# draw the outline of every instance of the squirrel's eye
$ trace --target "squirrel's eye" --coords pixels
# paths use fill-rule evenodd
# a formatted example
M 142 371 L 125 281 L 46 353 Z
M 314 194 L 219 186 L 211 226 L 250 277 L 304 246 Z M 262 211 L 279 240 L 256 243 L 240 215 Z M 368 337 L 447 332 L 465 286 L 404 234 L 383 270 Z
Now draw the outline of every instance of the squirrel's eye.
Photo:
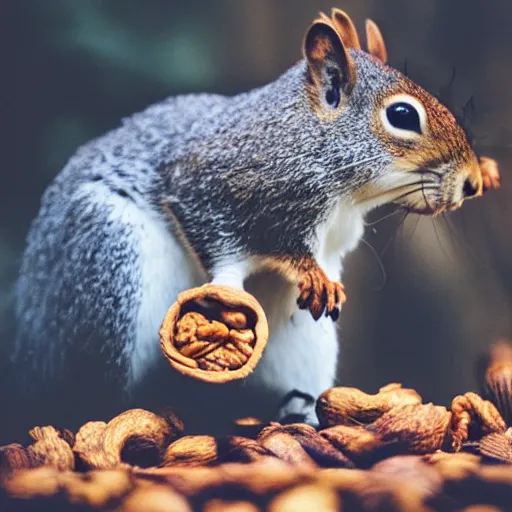
M 421 134 L 422 133 L 421 129 L 420 118 L 416 108 L 409 104 L 404 102 L 391 104 L 386 110 L 386 115 L 389 122 L 394 128 L 411 131 Z

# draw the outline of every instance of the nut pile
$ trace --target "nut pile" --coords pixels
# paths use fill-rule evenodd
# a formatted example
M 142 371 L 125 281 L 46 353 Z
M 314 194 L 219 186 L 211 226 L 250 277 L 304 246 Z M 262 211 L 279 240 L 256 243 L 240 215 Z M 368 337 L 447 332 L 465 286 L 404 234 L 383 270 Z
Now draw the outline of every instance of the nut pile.
M 88 422 L 76 434 L 49 426 L 33 428 L 29 433 L 34 442 L 28 446 L 13 444 L 0 448 L 0 510 L 39 510 L 178 511 L 352 511 L 483 511 L 512 510 L 512 426 L 507 422 L 512 399 L 510 378 L 512 345 L 504 342 L 493 347 L 485 382 L 488 401 L 472 391 L 454 398 L 449 408 L 424 403 L 417 392 L 391 383 L 372 396 L 357 389 L 340 387 L 328 390 L 317 400 L 318 428 L 303 424 L 262 423 L 253 418 L 239 419 L 227 436 L 188 435 L 182 422 L 170 410 L 160 415 L 139 408 L 127 411 L 107 422 Z
M 162 324 L 160 331 L 161 348 L 169 363 L 177 370 L 196 379 L 214 383 L 221 383 L 246 377 L 258 364 L 268 339 L 268 327 L 266 318 L 262 308 L 256 299 L 244 291 L 224 286 L 208 284 L 201 287 L 188 290 L 180 294 L 177 300 L 170 308 Z

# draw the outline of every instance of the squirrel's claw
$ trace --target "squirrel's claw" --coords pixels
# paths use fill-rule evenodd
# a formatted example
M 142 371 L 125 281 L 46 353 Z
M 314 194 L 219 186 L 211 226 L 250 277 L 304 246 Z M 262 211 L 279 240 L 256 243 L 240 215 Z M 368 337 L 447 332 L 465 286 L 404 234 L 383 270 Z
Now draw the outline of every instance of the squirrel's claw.
M 340 313 L 340 309 L 339 307 L 335 307 L 330 313 L 330 316 L 333 322 L 335 322 L 338 320 Z
M 299 284 L 300 294 L 297 303 L 300 309 L 309 309 L 314 319 L 318 320 L 325 311 L 325 316 L 330 316 L 334 322 L 339 316 L 341 306 L 346 300 L 342 283 L 330 281 L 325 274 L 318 266 L 305 272 Z

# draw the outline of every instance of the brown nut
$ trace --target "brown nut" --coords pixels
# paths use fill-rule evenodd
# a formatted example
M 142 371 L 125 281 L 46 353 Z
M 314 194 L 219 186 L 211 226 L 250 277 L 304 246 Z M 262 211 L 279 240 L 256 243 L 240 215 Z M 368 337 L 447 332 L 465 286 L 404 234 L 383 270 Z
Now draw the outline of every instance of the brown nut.
M 483 437 L 478 444 L 478 450 L 481 455 L 504 463 L 512 464 L 512 426 L 504 433 L 493 433 Z
M 305 468 L 299 468 L 274 457 L 263 457 L 259 460 L 251 463 L 227 463 L 212 467 L 197 466 L 193 467 L 178 467 L 172 466 L 159 468 L 137 469 L 133 471 L 138 479 L 169 485 L 178 492 L 188 496 L 196 496 L 214 489 L 219 489 L 225 486 L 235 486 L 254 494 L 263 495 L 274 492 L 303 481 L 311 473 Z
M 76 462 L 70 446 L 65 440 L 61 438 L 61 434 L 58 430 L 51 426 L 45 426 L 43 427 L 35 427 L 29 431 L 29 435 L 35 440 L 34 444 L 28 446 L 27 451 L 34 467 L 39 466 L 46 465 L 54 467 L 59 470 L 73 470 Z
M 216 461 L 218 457 L 217 443 L 214 437 L 207 435 L 199 435 L 195 436 L 185 436 L 175 441 L 168 446 L 163 457 L 163 466 L 181 465 L 192 466 L 204 466 Z
M 264 311 L 256 299 L 245 291 L 225 286 L 208 284 L 182 292 L 168 311 L 160 329 L 160 342 L 162 350 L 172 367 L 184 374 L 199 380 L 214 383 L 222 383 L 247 377 L 254 369 L 260 360 L 268 339 L 268 325 Z
M 304 424 L 290 424 L 278 428 L 280 431 L 291 435 L 303 448 L 310 457 L 320 466 L 333 468 L 337 467 L 346 468 L 351 468 L 355 467 L 354 463 L 330 442 L 325 436 L 321 436 L 314 427 Z
M 225 479 L 223 474 L 219 471 L 217 467 L 193 466 L 189 467 L 177 466 L 165 466 L 167 467 L 140 469 L 134 469 L 134 472 L 137 477 L 138 481 L 151 482 L 169 486 L 178 492 L 187 496 L 195 496 L 207 489 L 217 487 L 223 484 Z
M 63 473 L 59 478 L 59 482 L 63 492 L 65 493 L 69 501 L 75 505 L 85 505 L 94 509 L 100 509 L 106 507 L 108 503 L 121 498 L 130 492 L 136 483 L 130 471 L 124 470 L 116 469 L 114 470 L 96 470 L 85 473 Z
M 3 490 L 12 498 L 32 499 L 42 497 L 48 497 L 56 495 L 60 489 L 59 480 L 59 472 L 55 467 L 49 466 L 38 467 L 40 468 L 29 469 L 25 469 L 14 472 L 10 477 L 5 479 L 2 483 Z
M 308 512 L 312 511 L 325 512 L 335 512 L 342 510 L 340 497 L 334 489 L 317 483 L 310 483 L 298 485 L 279 494 L 270 504 L 268 508 L 269 512 Z
M 481 457 L 474 454 L 463 452 L 456 452 L 458 453 L 438 451 L 435 453 L 423 456 L 423 460 L 428 464 L 433 466 L 443 479 L 446 479 L 454 481 L 461 480 L 472 474 L 477 470 L 481 463 Z
M 441 502 L 447 502 L 451 504 L 451 510 L 455 509 L 460 510 L 467 506 L 475 504 L 486 504 L 500 507 L 504 510 L 508 511 L 512 502 L 512 467 L 507 464 L 491 465 L 493 464 L 485 464 L 477 467 L 472 470 L 468 470 L 465 475 L 455 474 L 453 479 L 450 475 L 444 475 L 444 485 L 439 497 L 442 498 Z M 439 504 L 435 500 L 431 500 L 432 505 L 437 511 Z
M 149 411 L 142 409 L 131 409 L 120 414 L 112 419 L 106 426 L 103 439 L 103 450 L 112 461 L 117 465 L 123 462 L 138 466 L 145 467 L 155 466 L 161 463 L 163 453 L 172 439 L 173 433 L 168 423 L 161 417 Z
M 226 484 L 237 485 L 252 493 L 260 495 L 266 495 L 286 488 L 297 483 L 311 480 L 317 468 L 306 465 L 296 465 L 288 463 L 275 457 L 265 457 L 257 461 L 250 464 L 238 463 L 228 463 L 224 464 L 219 467 L 221 473 Z
M 450 412 L 444 407 L 431 404 L 414 404 L 395 407 L 373 422 L 367 429 L 378 434 L 384 443 L 390 442 L 397 446 L 398 452 L 419 455 L 433 452 L 442 447 L 450 424 L 451 416 Z
M 100 421 L 92 421 L 86 423 L 80 428 L 75 437 L 75 442 L 73 447 L 73 451 L 76 455 L 78 468 L 83 470 L 97 468 L 114 467 L 116 463 L 114 457 L 108 457 L 103 448 L 103 441 L 107 423 Z
M 32 467 L 32 463 L 30 455 L 24 446 L 17 443 L 13 443 L 8 445 L 0 447 L 0 476 L 8 475 L 15 471 L 23 469 L 27 469 Z
M 425 497 L 439 492 L 442 486 L 443 480 L 440 474 L 435 468 L 424 461 L 421 456 L 406 455 L 391 457 L 380 462 L 373 466 L 371 472 L 390 477 L 397 481 L 407 482 L 407 486 L 411 486 L 424 493 Z
M 369 395 L 355 388 L 341 387 L 332 388 L 321 395 L 317 402 L 316 410 L 321 426 L 326 427 L 342 424 L 346 425 L 367 424 L 372 422 L 391 409 L 399 405 L 416 404 L 421 404 L 421 397 L 413 389 L 402 388 L 400 384 L 393 383 L 381 388 L 376 395 Z
M 451 405 L 452 417 L 449 435 L 451 439 L 451 448 L 456 451 L 460 450 L 465 442 L 469 440 L 478 440 L 484 435 L 492 433 L 504 433 L 506 429 L 506 424 L 496 408 L 491 402 L 483 399 L 475 393 L 470 392 L 454 398 Z
M 384 449 L 386 445 L 379 434 L 367 430 L 361 426 L 338 425 L 320 431 L 320 435 L 329 441 L 332 446 L 338 450 L 351 461 L 352 461 L 359 467 L 365 468 L 370 466 L 388 454 Z
M 494 403 L 507 424 L 512 425 L 512 343 L 504 340 L 500 340 L 490 348 L 490 361 L 485 376 L 484 386 L 489 399 Z
M 237 436 L 227 436 L 217 440 L 217 445 L 219 453 L 219 458 L 224 462 L 252 462 L 260 460 L 265 457 L 275 457 L 275 455 L 269 450 L 253 439 Z
M 277 457 L 295 466 L 312 469 L 317 468 L 317 465 L 304 449 L 300 443 L 284 427 L 276 423 L 274 423 L 269 426 L 264 428 L 258 436 L 257 441 L 265 448 L 271 452 Z
M 122 512 L 192 512 L 192 509 L 185 498 L 169 487 L 161 485 L 143 485 L 135 488 L 123 501 L 121 507 L 115 510 Z

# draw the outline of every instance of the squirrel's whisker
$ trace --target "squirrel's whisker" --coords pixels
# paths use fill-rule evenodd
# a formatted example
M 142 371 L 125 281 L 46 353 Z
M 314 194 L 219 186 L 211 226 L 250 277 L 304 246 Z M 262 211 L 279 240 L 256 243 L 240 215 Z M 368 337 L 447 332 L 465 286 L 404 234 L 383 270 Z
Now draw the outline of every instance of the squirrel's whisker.
M 370 222 L 365 222 L 364 226 L 370 227 L 375 225 L 397 214 L 401 212 L 400 208 L 396 209 L 390 213 L 383 216 L 374 221 Z
M 369 197 L 365 197 L 362 203 L 372 202 L 386 196 L 390 196 L 395 193 L 400 192 L 410 187 L 417 186 L 421 186 L 418 188 L 413 191 L 406 194 L 413 193 L 421 191 L 426 182 L 429 186 L 424 188 L 427 190 L 432 190 L 439 189 L 439 184 L 437 184 L 432 181 L 419 180 L 417 181 L 401 185 L 391 189 L 379 192 L 376 194 Z M 404 197 L 399 195 L 398 197 L 392 197 L 385 201 L 390 203 L 399 199 L 401 199 Z
M 436 176 L 441 179 L 442 179 L 443 174 L 441 171 L 437 171 L 430 169 L 429 169 L 422 168 L 411 172 L 413 172 L 415 174 L 425 175 L 426 174 L 432 174 Z
M 400 195 L 394 198 L 393 201 L 397 201 L 398 200 L 403 199 L 408 196 L 414 194 L 418 192 L 422 192 L 425 190 L 437 190 L 438 188 L 437 186 L 433 186 L 425 187 L 422 186 L 417 188 Z M 429 206 L 428 202 L 426 206 Z
M 386 283 L 387 277 L 386 271 L 383 263 L 379 255 L 373 246 L 363 237 L 362 239 L 361 237 L 361 242 L 365 244 L 370 250 L 374 256 L 377 261 L 378 264 L 382 275 L 382 281 L 381 285 L 376 288 L 375 287 L 375 291 L 382 291 Z

